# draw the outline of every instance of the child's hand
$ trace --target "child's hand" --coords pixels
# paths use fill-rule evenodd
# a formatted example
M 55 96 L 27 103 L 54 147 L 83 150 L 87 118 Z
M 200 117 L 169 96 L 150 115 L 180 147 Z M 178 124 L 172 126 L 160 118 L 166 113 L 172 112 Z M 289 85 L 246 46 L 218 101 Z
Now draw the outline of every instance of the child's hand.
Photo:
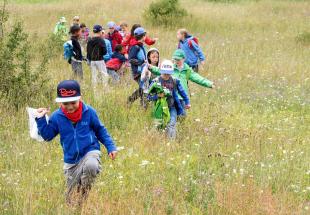
M 213 83 L 211 87 L 213 89 L 217 86 Z
M 152 39 L 156 42 L 160 39 L 157 38 Z
M 37 111 L 36 116 L 37 118 L 41 118 L 46 115 L 46 114 L 50 112 L 50 109 L 48 108 L 38 108 Z
M 166 96 L 165 95 L 164 93 L 160 93 L 159 92 L 158 97 L 162 98 Z
M 190 109 L 191 107 L 191 105 L 189 104 L 187 105 L 185 105 L 185 109 Z
M 117 152 L 118 151 L 113 151 L 109 153 L 109 157 L 113 160 L 116 158 Z

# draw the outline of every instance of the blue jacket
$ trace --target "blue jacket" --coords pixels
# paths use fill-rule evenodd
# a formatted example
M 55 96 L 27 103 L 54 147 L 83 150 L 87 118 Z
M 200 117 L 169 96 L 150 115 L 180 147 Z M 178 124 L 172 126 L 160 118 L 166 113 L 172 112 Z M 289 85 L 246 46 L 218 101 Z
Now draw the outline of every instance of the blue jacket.
M 131 68 L 133 76 L 139 75 L 142 73 L 143 67 L 144 66 L 147 59 L 147 56 L 146 51 L 143 45 L 144 44 L 137 44 L 133 46 L 132 46 L 129 51 L 129 56 L 128 56 L 130 64 L 131 64 Z
M 104 126 L 100 121 L 97 115 L 95 110 L 91 107 L 83 103 L 82 118 L 74 127 L 71 121 L 64 114 L 61 109 L 56 110 L 51 116 L 47 124 L 45 117 L 39 118 L 36 119 L 38 129 L 39 133 L 45 141 L 50 141 L 58 134 L 60 134 L 60 142 L 63 149 L 65 163 L 74 164 L 79 162 L 87 152 L 95 150 L 100 150 L 100 145 L 98 140 L 105 145 L 108 152 L 116 151 L 116 147 L 112 139 L 107 130 Z
M 112 50 L 111 42 L 107 39 L 104 39 L 106 46 L 107 52 L 105 56 L 104 54 L 104 58 L 103 56 L 105 62 L 109 61 L 111 58 L 113 53 Z
M 173 78 L 174 82 L 174 88 L 172 94 L 174 100 L 174 104 L 178 115 L 185 115 L 186 113 L 182 104 L 180 100 L 179 95 L 182 97 L 185 104 L 185 105 L 189 105 L 190 103 L 189 97 L 188 96 L 181 84 L 180 80 L 178 79 Z M 152 101 L 156 101 L 158 99 L 158 95 L 150 95 L 149 94 L 148 99 Z M 160 82 L 160 78 L 162 77 L 158 77 L 153 80 L 152 84 L 156 82 Z
M 113 58 L 117 58 L 118 59 L 123 63 L 127 61 L 126 57 L 122 54 L 118 52 L 113 52 L 112 57 Z
M 199 62 L 197 61 L 204 61 L 205 59 L 205 57 L 201 49 L 197 43 L 193 40 L 193 36 L 188 36 L 188 37 L 184 39 L 185 40 L 179 42 L 179 46 L 178 48 L 182 49 L 185 53 L 186 57 L 185 62 L 190 66 L 194 66 L 198 65 Z

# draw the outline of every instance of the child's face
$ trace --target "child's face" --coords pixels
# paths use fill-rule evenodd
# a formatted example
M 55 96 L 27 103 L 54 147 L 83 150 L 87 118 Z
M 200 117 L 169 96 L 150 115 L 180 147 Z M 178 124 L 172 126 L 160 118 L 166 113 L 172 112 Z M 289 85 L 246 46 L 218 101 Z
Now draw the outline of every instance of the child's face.
M 79 101 L 74 101 L 70 102 L 65 102 L 61 103 L 61 106 L 69 113 L 74 113 L 79 107 Z
M 184 63 L 184 59 L 179 60 L 175 60 L 174 58 L 174 62 L 177 66 L 178 67 L 180 68 L 183 67 Z
M 121 29 L 123 32 L 127 32 L 128 28 L 127 26 L 123 25 L 121 25 Z
M 82 27 L 81 30 L 83 34 L 86 30 L 86 27 Z
M 159 54 L 156 52 L 154 52 L 150 54 L 150 58 L 149 56 L 152 65 L 157 65 L 159 61 Z
M 161 77 L 165 80 L 170 80 L 168 79 L 172 76 L 171 75 L 167 74 L 161 74 Z
M 177 39 L 179 40 L 183 40 L 184 39 L 184 35 L 179 31 L 177 33 Z
M 73 19 L 73 24 L 79 24 L 79 19 Z
M 75 36 L 79 38 L 82 36 L 82 30 L 80 29 L 79 31 L 75 33 Z
M 110 28 L 109 29 L 109 33 L 113 33 L 115 29 L 114 27 Z
M 146 37 L 145 35 L 138 41 L 143 42 L 144 42 Z

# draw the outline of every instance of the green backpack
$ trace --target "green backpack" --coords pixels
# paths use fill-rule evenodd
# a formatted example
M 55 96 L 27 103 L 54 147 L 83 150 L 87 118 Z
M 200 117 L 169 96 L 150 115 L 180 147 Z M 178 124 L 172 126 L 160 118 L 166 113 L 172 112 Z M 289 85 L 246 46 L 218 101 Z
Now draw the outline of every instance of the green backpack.
M 164 89 L 160 83 L 156 81 L 151 85 L 151 86 L 149 90 L 149 94 L 157 94 L 164 93 L 165 95 L 165 97 L 161 98 L 157 98 L 159 99 L 156 101 L 152 110 L 152 116 L 154 119 L 154 123 L 156 127 L 160 129 L 164 129 L 166 127 L 170 120 L 170 114 L 166 96 L 171 95 L 170 94 L 170 92 L 168 89 Z

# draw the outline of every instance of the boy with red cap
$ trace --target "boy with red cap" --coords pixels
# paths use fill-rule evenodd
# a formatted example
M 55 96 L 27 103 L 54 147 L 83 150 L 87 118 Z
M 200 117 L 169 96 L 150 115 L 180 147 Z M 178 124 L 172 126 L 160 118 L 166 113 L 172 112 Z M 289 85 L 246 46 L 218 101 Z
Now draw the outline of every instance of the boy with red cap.
M 109 157 L 114 160 L 117 153 L 116 147 L 112 139 L 107 130 L 101 122 L 95 110 L 90 106 L 81 101 L 80 87 L 77 81 L 73 80 L 67 80 L 60 82 L 57 88 L 57 95 L 56 102 L 60 104 L 60 108 L 52 114 L 48 122 L 46 120 L 45 115 L 50 111 L 46 108 L 39 108 L 37 111 L 37 116 L 36 120 L 39 133 L 45 141 L 50 141 L 60 133 L 60 141 L 64 154 L 64 171 L 67 181 L 67 189 L 66 198 L 69 204 L 71 195 L 71 194 L 75 187 L 76 187 L 82 198 L 86 198 L 89 191 L 96 177 L 101 170 L 100 156 L 101 156 L 99 141 L 106 147 Z

